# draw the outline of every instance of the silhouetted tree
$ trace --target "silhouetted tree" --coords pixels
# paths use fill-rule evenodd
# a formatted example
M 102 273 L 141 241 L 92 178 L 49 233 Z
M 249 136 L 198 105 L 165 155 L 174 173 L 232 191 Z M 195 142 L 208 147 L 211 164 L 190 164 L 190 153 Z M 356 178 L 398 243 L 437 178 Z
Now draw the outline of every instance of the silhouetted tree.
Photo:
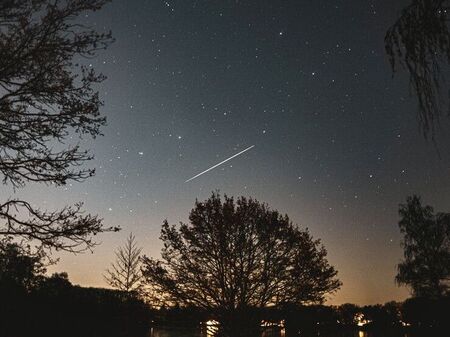
M 217 314 L 223 333 L 231 336 L 248 335 L 259 329 L 259 320 L 253 313 L 255 308 L 290 303 L 319 303 L 323 301 L 326 294 L 337 290 L 342 283 L 336 278 L 337 272 L 326 260 L 326 251 L 319 240 L 314 240 L 307 230 L 301 230 L 289 220 L 288 215 L 284 216 L 253 199 L 241 197 L 235 202 L 233 198 L 225 197 L 223 202 L 218 194 L 214 194 L 204 202 L 196 202 L 195 207 L 190 213 L 189 224 L 181 223 L 179 227 L 171 226 L 165 220 L 161 232 L 161 239 L 164 245 L 161 260 L 144 257 L 144 275 L 148 283 L 169 303 L 177 303 L 181 305 L 192 305 L 211 310 Z
M 399 283 L 410 286 L 415 296 L 434 297 L 438 297 L 449 293 L 450 269 L 450 213 L 438 213 L 434 214 L 433 208 L 429 206 L 421 206 L 421 199 L 417 196 L 407 197 L 407 203 L 400 205 L 399 213 L 401 217 L 399 224 L 400 230 L 404 237 L 402 244 L 404 249 L 404 261 L 398 265 L 398 273 L 395 280 Z
M 42 282 L 40 282 L 38 291 L 43 293 L 47 296 L 52 295 L 55 297 L 61 296 L 61 294 L 72 286 L 71 281 L 70 283 L 68 275 L 65 271 L 60 273 L 54 273 L 50 276 L 44 278 Z
M 71 285 L 67 273 L 55 273 L 50 276 L 45 275 L 48 258 L 43 250 L 38 253 L 25 245 L 3 240 L 0 244 L 0 336 L 60 336 L 62 331 L 70 325 L 70 331 L 64 332 L 65 336 L 123 336 L 147 336 L 151 317 L 150 309 L 140 298 L 130 296 L 127 292 L 109 289 L 93 288 L 87 288 Z M 73 324 L 73 322 L 82 322 L 82 324 Z
M 364 316 L 364 318 L 370 322 L 369 325 L 372 328 L 386 330 L 386 329 L 399 328 L 400 326 L 400 304 L 395 302 L 389 302 L 383 305 L 378 304 L 376 305 L 370 305 L 364 306 L 361 310 Z
M 119 247 L 115 253 L 116 259 L 111 265 L 111 269 L 107 269 L 104 277 L 108 284 L 114 288 L 130 293 L 135 293 L 139 292 L 142 286 L 141 255 L 142 248 L 138 247 L 132 232 L 127 239 L 125 244 L 123 247 Z
M 414 328 L 420 328 L 427 332 L 424 336 L 431 336 L 435 330 L 437 332 L 433 334 L 437 334 L 450 330 L 450 324 L 448 314 L 450 311 L 450 296 L 437 298 L 428 298 L 420 297 L 410 298 L 403 302 L 401 309 L 402 313 L 402 321 L 410 324 Z M 434 327 L 434 331 L 430 329 Z
M 399 64 L 406 69 L 410 77 L 410 86 L 418 98 L 419 114 L 419 120 L 425 136 L 434 136 L 435 125 L 441 113 L 442 103 L 448 104 L 448 96 L 450 92 L 446 92 L 444 98 L 441 94 L 441 88 L 444 77 L 441 71 L 442 64 L 450 64 L 450 45 L 449 18 L 450 0 L 412 0 L 410 5 L 404 8 L 399 18 L 387 32 L 385 39 L 385 46 L 394 72 Z M 447 91 L 447 86 L 443 86 Z
M 23 187 L 29 181 L 62 186 L 68 181 L 82 181 L 94 174 L 94 170 L 79 167 L 93 157 L 78 145 L 68 145 L 73 136 L 97 136 L 106 119 L 99 114 L 99 107 L 103 104 L 93 86 L 104 79 L 103 75 L 96 74 L 92 68 L 83 66 L 73 61 L 94 56 L 97 51 L 106 47 L 111 41 L 110 33 L 99 33 L 74 20 L 86 11 L 98 10 L 105 4 L 106 0 L 67 0 L 63 1 L 41 0 L 8 0 L 0 2 L 0 171 L 4 184 L 11 184 L 14 188 Z M 70 251 L 78 251 L 90 248 L 95 244 L 92 240 L 92 235 L 116 228 L 105 228 L 98 217 L 81 212 L 82 203 L 56 211 L 39 210 L 26 201 L 13 198 L 0 204 L 0 236 L 13 236 L 28 240 L 37 240 L 45 246 Z
M 20 245 L 9 240 L 2 240 L 0 243 L 0 288 L 6 292 L 10 292 L 13 290 L 24 291 L 26 292 L 35 287 L 44 275 L 46 271 L 43 252 L 39 251 L 32 253 L 30 248 L 24 245 Z
M 357 324 L 355 316 L 357 313 L 361 311 L 361 308 L 356 305 L 350 303 L 346 303 L 341 305 L 337 308 L 337 311 L 340 323 L 345 326 L 354 326 Z

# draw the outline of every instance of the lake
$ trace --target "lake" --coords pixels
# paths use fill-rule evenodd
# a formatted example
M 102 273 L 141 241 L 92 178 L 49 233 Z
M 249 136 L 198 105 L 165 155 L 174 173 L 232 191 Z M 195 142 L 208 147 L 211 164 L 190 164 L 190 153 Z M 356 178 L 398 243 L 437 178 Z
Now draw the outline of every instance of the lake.
M 197 330 L 192 330 L 177 328 L 152 328 L 149 334 L 149 337 L 212 337 L 215 335 L 213 333 L 209 333 L 205 330 L 203 331 L 199 329 Z M 365 337 L 412 337 L 409 333 L 398 333 L 394 334 L 390 333 L 376 332 L 356 331 L 354 332 L 321 333 L 313 335 L 299 334 L 298 333 L 297 337 Z M 278 329 L 268 329 L 262 333 L 262 337 L 284 337 L 284 333 Z

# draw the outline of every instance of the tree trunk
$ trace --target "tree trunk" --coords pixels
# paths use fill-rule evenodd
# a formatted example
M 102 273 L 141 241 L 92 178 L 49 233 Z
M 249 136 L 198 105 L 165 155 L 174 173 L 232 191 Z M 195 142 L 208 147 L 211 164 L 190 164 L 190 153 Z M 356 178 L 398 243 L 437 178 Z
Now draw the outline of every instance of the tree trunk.
M 257 337 L 261 336 L 261 332 L 260 321 L 258 313 L 253 309 L 236 309 L 234 310 L 225 312 L 221 314 L 219 319 L 220 323 L 219 334 L 217 334 L 221 337 Z

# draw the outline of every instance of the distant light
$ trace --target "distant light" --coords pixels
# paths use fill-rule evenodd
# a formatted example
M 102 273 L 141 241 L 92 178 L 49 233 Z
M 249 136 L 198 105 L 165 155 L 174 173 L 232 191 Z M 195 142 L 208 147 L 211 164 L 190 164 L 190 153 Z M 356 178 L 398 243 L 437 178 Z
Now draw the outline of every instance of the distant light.
M 356 323 L 359 327 L 362 327 L 372 322 L 371 320 L 366 319 L 363 313 L 356 313 L 354 317 L 354 319 Z
M 275 321 L 273 321 L 261 320 L 260 325 L 262 327 L 277 327 L 284 328 L 285 326 L 285 320 Z
M 205 322 L 206 328 L 207 337 L 211 337 L 215 336 L 219 329 L 219 327 L 220 323 L 218 321 L 214 320 L 209 320 Z

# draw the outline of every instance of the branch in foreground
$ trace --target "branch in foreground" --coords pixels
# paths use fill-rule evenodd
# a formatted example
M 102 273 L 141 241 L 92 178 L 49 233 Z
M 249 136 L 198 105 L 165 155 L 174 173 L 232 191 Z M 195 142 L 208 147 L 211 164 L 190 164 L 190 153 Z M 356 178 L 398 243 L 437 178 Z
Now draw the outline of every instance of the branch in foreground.
M 425 137 L 429 135 L 434 139 L 435 128 L 439 123 L 442 107 L 450 108 L 448 97 L 449 91 L 442 96 L 442 89 L 446 90 L 444 67 L 448 66 L 450 59 L 450 32 L 448 22 L 449 18 L 448 11 L 449 0 L 413 0 L 411 4 L 403 10 L 400 17 L 387 32 L 385 38 L 385 49 L 394 72 L 401 66 L 409 73 L 411 90 L 417 95 L 419 112 L 418 116 L 421 127 Z
M 4 221 L 0 226 L 0 235 L 25 238 L 28 241 L 35 241 L 39 242 L 46 248 L 78 253 L 91 249 L 97 244 L 92 237 L 99 233 L 106 232 L 115 232 L 121 229 L 118 227 L 104 227 L 101 219 L 90 214 L 86 214 L 81 210 L 83 203 L 78 203 L 73 206 L 66 206 L 62 210 L 54 211 L 44 211 L 32 207 L 28 202 L 14 199 L 6 202 L 0 205 L 0 219 Z

